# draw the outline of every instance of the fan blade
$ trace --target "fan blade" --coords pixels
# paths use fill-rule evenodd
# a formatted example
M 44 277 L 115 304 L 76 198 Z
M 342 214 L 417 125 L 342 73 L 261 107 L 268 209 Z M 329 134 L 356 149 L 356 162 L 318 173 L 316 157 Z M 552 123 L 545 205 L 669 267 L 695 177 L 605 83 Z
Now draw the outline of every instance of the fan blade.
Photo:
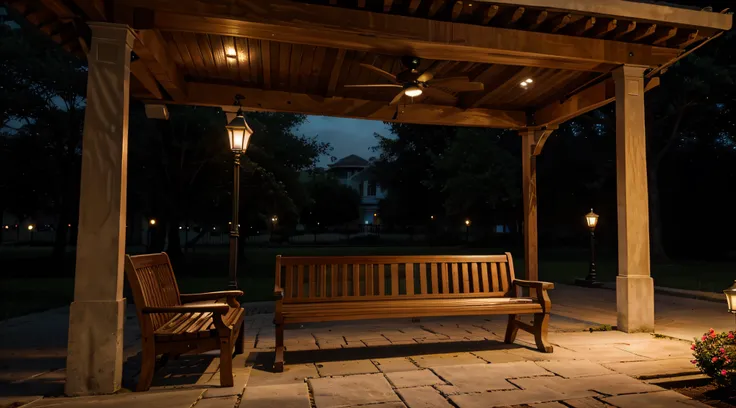
M 441 61 L 434 61 L 417 79 L 418 82 L 427 82 L 433 79 L 434 75 L 441 65 Z
M 364 68 L 368 69 L 392 81 L 393 82 L 397 82 L 397 80 L 396 76 L 382 69 L 377 67 L 370 64 L 362 63 L 358 64 Z
M 423 89 L 424 94 L 433 99 L 435 99 L 441 102 L 454 105 L 458 100 L 452 95 L 446 92 L 439 89 L 430 87 L 427 87 Z
M 402 88 L 402 86 L 397 84 L 358 84 L 356 85 L 345 85 L 342 87 L 347 88 Z
M 439 87 L 455 92 L 459 92 L 480 91 L 484 89 L 484 84 L 480 82 L 470 82 L 467 77 L 449 77 L 451 78 L 432 79 L 428 85 L 435 87 Z
M 404 91 L 403 90 L 397 94 L 389 104 L 390 105 L 392 106 L 398 104 L 401 100 L 404 95 Z

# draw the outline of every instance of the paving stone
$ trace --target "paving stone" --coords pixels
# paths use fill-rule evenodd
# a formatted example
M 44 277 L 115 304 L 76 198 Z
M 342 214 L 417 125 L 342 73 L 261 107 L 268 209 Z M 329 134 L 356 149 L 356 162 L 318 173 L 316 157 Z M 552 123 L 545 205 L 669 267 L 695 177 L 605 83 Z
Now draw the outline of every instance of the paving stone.
M 371 404 L 366 407 L 371 408 L 407 408 L 407 406 L 402 402 L 383 402 L 385 403 Z M 363 407 L 362 405 L 359 407 Z M 322 407 L 318 407 L 316 408 L 320 408 Z
M 581 359 L 585 359 L 596 362 L 615 362 L 638 361 L 648 360 L 649 358 L 632 353 L 610 345 L 604 346 L 569 346 L 571 350 L 575 352 L 576 356 Z M 558 346 L 555 351 L 559 350 Z
M 511 363 L 476 365 L 454 366 L 437 368 L 433 370 L 438 376 L 452 385 L 439 385 L 438 388 L 446 394 L 451 394 L 467 392 L 478 392 L 516 389 L 514 385 L 507 381 L 508 378 L 530 377 L 537 376 L 552 376 L 551 373 L 531 362 L 523 362 L 519 363 Z
M 203 399 L 197 402 L 194 406 L 194 408 L 236 408 L 238 404 L 239 396 L 228 396 L 230 397 L 213 398 Z
M 524 389 L 536 389 L 542 387 L 551 389 L 564 395 L 566 399 L 572 399 L 596 396 L 597 394 L 591 391 L 609 395 L 616 395 L 634 393 L 662 391 L 662 388 L 636 380 L 621 374 L 611 374 L 611 375 L 566 379 L 559 377 L 546 377 L 515 379 L 509 380 L 514 384 Z
M 561 394 L 545 388 L 539 388 L 541 389 L 527 390 L 500 391 L 454 395 L 450 396 L 450 400 L 460 408 L 478 408 L 501 407 L 516 405 L 529 404 L 557 401 L 563 398 Z
M 702 407 L 707 407 L 709 406 L 693 400 L 685 396 L 672 391 L 663 391 L 644 394 L 626 395 L 604 398 L 601 400 L 620 408 L 638 408 L 642 407 L 653 408 L 669 408 Z
M 241 395 L 249 380 L 251 370 L 250 368 L 246 370 L 240 370 L 237 372 L 233 372 L 233 387 L 223 387 L 219 386 L 219 379 L 218 381 L 218 385 L 213 387 L 208 388 L 203 398 L 217 398 L 231 396 L 237 396 Z
M 342 345 L 341 347 L 344 348 L 357 348 L 366 347 L 366 346 L 363 342 L 359 341 L 354 341 L 352 342 L 347 342 L 347 343 Z
M 421 369 L 406 358 L 401 357 L 399 358 L 394 358 L 376 359 L 372 362 L 377 366 L 380 371 L 384 373 L 410 371 L 417 370 Z
M 69 398 L 45 398 L 24 406 L 24 408 L 56 407 L 67 408 L 88 408 L 92 407 L 113 408 L 128 408 L 132 406 L 166 408 L 179 408 L 192 406 L 201 396 L 204 390 L 200 389 L 195 390 L 157 391 L 142 393 L 130 393 L 96 396 Z
M 443 384 L 445 383 L 430 370 L 413 370 L 415 371 L 397 372 L 387 373 L 386 376 L 393 385 L 397 388 L 404 388 L 424 386 L 429 386 L 439 384 Z
M 416 388 L 409 388 L 397 390 L 401 397 L 405 401 L 409 408 L 450 408 L 452 407 L 446 399 L 435 389 L 431 387 L 418 387 Z
M 664 360 L 655 360 L 631 362 L 611 363 L 603 363 L 602 365 L 617 372 L 637 378 L 650 378 L 658 376 L 669 376 L 679 374 L 696 374 L 700 371 L 686 359 L 666 359 Z
M 315 364 L 321 377 L 334 376 L 338 376 L 358 374 L 375 373 L 379 372 L 378 368 L 369 360 L 349 360 L 351 361 L 346 361 L 324 362 Z
M 275 407 L 284 408 L 310 408 L 309 390 L 306 383 L 299 384 L 286 384 L 262 386 L 248 386 L 246 389 L 240 404 L 240 408 L 271 408 Z
M 373 404 L 383 402 L 401 402 L 392 389 L 390 384 L 382 374 L 364 374 L 343 377 L 321 378 L 307 380 L 313 393 L 315 404 L 317 408 L 333 407 L 341 407 L 366 404 Z
M 387 346 L 392 344 L 387 338 L 382 338 L 380 339 L 366 339 L 361 341 L 368 347 L 385 346 Z
M 509 353 L 505 350 L 487 350 L 485 351 L 471 352 L 476 356 L 488 362 L 493 363 L 503 363 L 514 362 L 531 361 L 524 357 L 516 354 Z
M 524 390 L 529 391 L 550 391 L 556 393 L 561 397 L 556 400 L 568 399 L 572 399 L 590 397 L 598 395 L 596 392 L 592 391 L 589 386 L 576 379 L 564 379 L 560 377 L 537 377 L 535 378 L 512 379 L 508 381 Z
M 611 370 L 605 368 L 598 364 L 585 360 L 575 360 L 571 361 L 541 361 L 536 364 L 554 373 L 566 378 L 575 378 L 601 375 L 614 374 Z
M 251 372 L 250 378 L 248 382 L 248 387 L 255 386 L 285 384 L 304 383 L 306 378 L 318 378 L 319 374 L 314 364 L 288 364 L 284 366 L 284 372 L 277 373 L 261 370 L 254 368 Z
M 460 353 L 434 354 L 415 356 L 411 357 L 420 367 L 427 368 L 473 364 L 487 364 L 485 361 L 468 352 L 464 352 Z
M 677 340 L 656 339 L 646 342 L 642 342 L 624 345 L 615 345 L 616 348 L 641 356 L 653 359 L 662 359 L 679 358 L 692 359 L 692 353 L 690 347 L 691 343 Z
M 571 360 L 579 358 L 576 354 L 570 350 L 560 347 L 554 347 L 553 353 L 544 353 L 539 351 L 531 344 L 527 347 L 522 347 L 510 348 L 506 351 L 511 354 L 519 356 L 531 361 L 548 361 Z M 518 341 L 517 339 L 517 344 L 522 344 Z
M 559 402 L 544 402 L 546 403 L 532 404 L 531 407 L 536 408 L 568 408 L 568 406 L 563 404 Z
M 610 405 L 606 404 L 595 398 L 590 397 L 588 398 L 576 399 L 564 400 L 565 404 L 566 404 L 570 407 L 575 408 L 610 408 Z

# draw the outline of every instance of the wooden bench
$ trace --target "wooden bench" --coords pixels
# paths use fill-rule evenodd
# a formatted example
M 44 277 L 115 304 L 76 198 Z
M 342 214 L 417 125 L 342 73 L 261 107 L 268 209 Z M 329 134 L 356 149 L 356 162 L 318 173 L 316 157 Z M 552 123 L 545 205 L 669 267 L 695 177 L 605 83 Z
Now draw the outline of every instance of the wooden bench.
M 166 253 L 133 256 L 126 256 L 125 268 L 128 281 L 131 287 L 141 329 L 142 345 L 142 365 L 137 390 L 144 391 L 149 389 L 153 378 L 157 355 L 163 355 L 163 361 L 184 354 L 193 354 L 220 349 L 220 382 L 223 387 L 233 387 L 232 362 L 233 353 L 243 353 L 244 328 L 243 324 L 244 312 L 236 298 L 243 295 L 243 291 L 237 290 L 191 294 L 180 294 L 169 258 Z
M 276 257 L 275 294 L 277 301 L 275 314 L 276 342 L 275 370 L 283 371 L 284 353 L 284 325 L 291 323 L 316 322 L 387 318 L 405 318 L 509 314 L 505 343 L 513 343 L 519 328 L 534 334 L 538 350 L 552 353 L 552 348 L 546 340 L 551 304 L 547 291 L 554 288 L 553 283 L 519 280 L 515 278 L 511 253 L 504 255 L 480 256 L 371 256 L 349 257 Z M 521 322 L 516 317 L 521 314 L 534 314 L 534 325 Z M 529 288 L 534 297 L 521 297 L 521 288 Z

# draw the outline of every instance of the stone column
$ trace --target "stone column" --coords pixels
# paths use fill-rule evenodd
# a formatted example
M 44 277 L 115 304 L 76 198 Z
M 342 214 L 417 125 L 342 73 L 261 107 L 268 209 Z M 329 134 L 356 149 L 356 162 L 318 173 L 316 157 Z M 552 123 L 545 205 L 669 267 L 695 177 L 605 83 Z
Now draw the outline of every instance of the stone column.
M 522 193 L 524 217 L 524 228 L 523 232 L 524 244 L 524 259 L 526 279 L 531 280 L 539 280 L 538 267 L 538 236 L 536 178 L 536 157 L 534 153 L 536 141 L 536 132 L 532 130 L 520 131 L 522 143 Z
M 616 158 L 618 217 L 618 274 L 616 283 L 617 293 L 617 321 L 618 329 L 627 332 L 654 332 L 654 300 L 653 281 L 650 275 L 650 258 L 646 145 L 644 87 L 644 72 L 647 67 L 633 66 L 624 66 L 615 70 L 613 74 L 616 91 Z
M 75 395 L 112 393 L 120 389 L 122 374 L 123 325 L 125 314 L 125 300 L 122 296 L 124 251 L 126 228 L 126 207 L 130 56 L 135 37 L 126 24 L 90 23 L 92 39 L 88 60 L 87 104 L 84 123 L 79 228 L 77 247 L 74 300 L 71 305 L 68 341 L 66 395 Z

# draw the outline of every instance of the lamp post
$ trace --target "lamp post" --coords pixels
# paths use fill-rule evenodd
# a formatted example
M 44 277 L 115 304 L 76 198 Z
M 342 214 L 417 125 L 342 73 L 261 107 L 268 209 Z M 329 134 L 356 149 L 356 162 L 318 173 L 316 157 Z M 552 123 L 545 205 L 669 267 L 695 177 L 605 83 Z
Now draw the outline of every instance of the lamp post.
M 271 224 L 272 222 L 271 228 L 271 232 L 269 241 L 273 241 L 273 236 L 276 224 L 278 220 L 278 217 L 275 215 L 271 217 Z
M 149 224 L 147 236 L 147 249 L 150 250 L 153 236 L 153 231 L 157 223 L 157 220 L 153 218 L 149 220 Z
M 243 111 L 240 107 L 240 102 L 244 97 L 236 94 L 235 103 L 239 108 L 234 119 L 229 122 L 226 128 L 231 149 L 234 156 L 232 211 L 232 220 L 230 224 L 229 251 L 230 260 L 229 265 L 229 289 L 237 289 L 237 266 L 238 250 L 239 228 L 239 205 L 240 183 L 239 179 L 240 173 L 240 155 L 245 152 L 248 146 L 249 140 L 253 132 L 245 120 Z
M 27 227 L 29 232 L 30 238 L 30 243 L 33 243 L 33 238 L 34 226 L 35 225 L 31 224 Z
M 465 220 L 466 232 L 466 242 L 469 242 L 469 228 L 471 224 L 471 221 L 468 219 Z
M 590 232 L 590 262 L 588 274 L 585 279 L 576 279 L 576 284 L 583 286 L 594 287 L 601 287 L 603 283 L 597 282 L 596 278 L 597 278 L 595 262 L 595 230 L 599 217 L 592 209 L 589 213 L 585 215 L 586 224 Z

